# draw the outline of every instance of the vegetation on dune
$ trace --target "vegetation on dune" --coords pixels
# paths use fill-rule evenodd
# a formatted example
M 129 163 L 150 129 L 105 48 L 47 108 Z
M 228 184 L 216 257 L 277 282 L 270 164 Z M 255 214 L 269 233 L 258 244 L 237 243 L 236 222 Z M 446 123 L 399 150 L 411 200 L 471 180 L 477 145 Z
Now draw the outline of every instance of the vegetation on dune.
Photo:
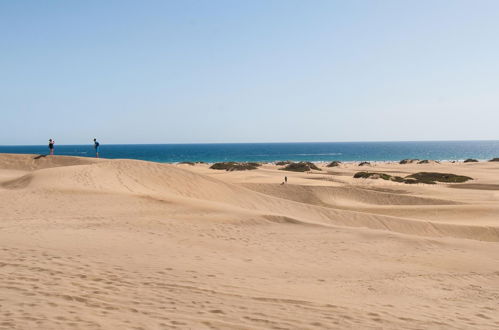
M 425 160 L 418 161 L 417 164 L 429 164 L 431 163 L 440 164 L 440 161 L 436 160 L 429 160 L 425 159 Z
M 253 162 L 218 162 L 209 167 L 212 169 L 218 170 L 235 171 L 253 170 L 258 168 L 261 164 Z
M 193 162 L 185 161 L 183 162 L 178 163 L 181 164 L 185 164 L 193 166 L 196 164 Z
M 441 163 L 438 161 L 431 160 L 425 159 L 421 160 L 417 159 L 404 159 L 400 161 L 399 164 L 424 164 L 437 163 Z
M 490 162 L 499 162 L 499 158 L 494 158 L 490 160 L 488 161 Z
M 392 178 L 391 176 L 391 181 L 400 182 L 398 183 L 403 183 L 405 179 L 403 177 L 397 176 L 393 176 Z
M 464 176 L 447 173 L 425 172 L 420 172 L 407 176 L 407 178 L 412 178 L 417 180 L 423 183 L 433 183 L 437 182 L 454 183 L 460 183 L 465 182 L 473 179 L 470 177 Z
M 336 167 L 340 165 L 342 163 L 339 161 L 334 161 L 330 162 L 327 166 L 328 167 Z
M 404 159 L 400 161 L 399 164 L 409 164 L 414 163 L 419 161 L 419 159 Z
M 281 166 L 287 165 L 293 163 L 290 161 L 279 161 L 275 163 L 276 165 Z
M 464 160 L 464 163 L 477 162 L 478 162 L 478 160 L 469 158 L 469 159 Z
M 358 167 L 359 166 L 366 166 L 371 165 L 371 163 L 366 161 L 359 163 Z
M 362 172 L 358 172 L 356 173 L 355 173 L 353 177 L 356 178 L 368 178 L 372 175 L 376 174 L 377 173 Z
M 314 170 L 318 170 L 320 171 L 322 170 L 313 163 L 311 162 L 306 162 L 309 167 Z
M 374 172 L 356 172 L 353 177 L 356 178 L 364 178 L 379 179 L 379 178 L 396 182 L 408 184 L 424 183 L 427 184 L 436 184 L 436 182 L 454 183 L 458 183 L 465 182 L 473 179 L 469 177 L 446 173 L 425 172 L 421 172 L 406 176 L 405 178 L 398 176 L 392 176 L 388 174 L 384 173 Z
M 432 183 L 426 182 L 419 182 L 418 180 L 414 179 L 404 179 L 403 183 L 408 184 L 424 183 L 431 184 L 435 184 L 433 181 Z
M 369 178 L 376 179 L 380 178 L 386 180 L 390 180 L 392 176 L 385 173 L 371 172 L 358 172 L 354 174 L 354 178 Z
M 304 172 L 312 170 L 318 170 L 320 171 L 321 169 L 317 167 L 314 163 L 310 162 L 299 162 L 297 163 L 291 163 L 289 164 L 285 167 L 280 170 L 282 170 L 298 172 Z

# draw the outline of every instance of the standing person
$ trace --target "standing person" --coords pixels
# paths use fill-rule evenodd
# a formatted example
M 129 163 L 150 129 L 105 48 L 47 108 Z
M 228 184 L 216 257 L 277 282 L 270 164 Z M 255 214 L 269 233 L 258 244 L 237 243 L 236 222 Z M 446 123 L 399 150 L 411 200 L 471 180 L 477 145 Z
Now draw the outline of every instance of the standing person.
M 99 143 L 96 139 L 96 138 L 93 139 L 94 143 L 94 146 L 96 154 L 96 158 L 99 158 L 99 148 L 100 144 Z
M 49 142 L 48 146 L 50 151 L 50 155 L 54 155 L 54 148 L 55 140 L 51 139 L 49 139 Z
M 285 183 L 287 183 L 288 179 L 286 175 L 284 179 Z

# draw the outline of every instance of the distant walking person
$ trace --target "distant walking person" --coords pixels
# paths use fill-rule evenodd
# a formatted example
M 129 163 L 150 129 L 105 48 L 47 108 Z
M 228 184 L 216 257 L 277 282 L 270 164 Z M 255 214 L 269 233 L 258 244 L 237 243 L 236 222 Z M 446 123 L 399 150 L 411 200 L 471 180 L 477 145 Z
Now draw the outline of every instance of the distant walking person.
M 100 144 L 99 143 L 96 139 L 96 138 L 93 139 L 94 143 L 94 146 L 96 154 L 96 158 L 99 158 L 99 148 Z
M 48 146 L 50 151 L 50 155 L 53 155 L 54 153 L 54 148 L 55 140 L 51 139 L 49 139 L 49 143 Z
M 287 183 L 288 179 L 286 175 L 284 179 L 285 183 Z

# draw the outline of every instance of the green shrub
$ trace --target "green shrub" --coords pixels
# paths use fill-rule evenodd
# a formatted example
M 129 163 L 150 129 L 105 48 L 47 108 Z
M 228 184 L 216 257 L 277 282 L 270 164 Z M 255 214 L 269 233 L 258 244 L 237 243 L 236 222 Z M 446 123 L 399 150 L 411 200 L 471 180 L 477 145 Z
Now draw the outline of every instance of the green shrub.
M 478 162 L 478 160 L 469 158 L 469 159 L 464 160 L 464 163 L 477 162 Z
M 389 175 L 385 173 L 379 173 L 381 178 L 385 180 L 389 180 L 391 179 L 391 175 Z
M 291 163 L 286 166 L 287 167 L 282 168 L 282 170 L 298 172 L 304 172 L 312 170 L 321 170 L 316 165 L 310 162 L 300 162 L 296 163 Z
M 404 159 L 400 161 L 399 164 L 407 164 L 414 163 L 420 160 L 418 159 Z
M 398 176 L 395 176 L 391 177 L 391 179 L 392 181 L 401 183 L 404 182 L 405 179 L 402 177 Z
M 370 165 L 370 162 L 365 161 L 360 163 L 359 162 L 359 166 L 366 166 Z
M 401 183 L 412 184 L 422 183 L 427 184 L 436 184 L 436 182 L 454 183 L 458 183 L 465 182 L 473 179 L 466 176 L 461 176 L 453 174 L 445 173 L 423 172 L 416 173 L 405 177 L 405 178 L 398 176 L 392 176 L 388 174 L 384 173 L 374 172 L 356 172 L 353 177 L 356 178 L 372 178 L 376 179 L 380 178 L 384 180 L 388 180 Z
M 359 172 L 355 173 L 353 177 L 356 178 L 367 178 L 371 175 L 370 174 L 369 172 Z
M 258 168 L 262 164 L 251 162 L 241 162 L 243 163 L 235 162 L 218 162 L 209 167 L 212 169 L 219 170 L 234 171 L 253 170 Z
M 405 178 L 412 178 L 422 183 L 427 183 L 431 184 L 436 182 L 455 183 L 460 183 L 465 182 L 472 179 L 471 177 L 463 176 L 447 173 L 425 172 L 420 172 L 408 176 Z
M 334 161 L 330 162 L 327 166 L 328 167 L 336 167 L 340 165 L 342 163 L 339 161 Z
M 499 158 L 494 158 L 490 160 L 488 161 L 490 162 L 499 162 Z
M 391 175 L 385 174 L 387 173 L 369 172 L 356 172 L 353 177 L 356 178 L 380 178 L 384 180 L 389 180 L 392 178 Z
M 311 162 L 306 162 L 306 163 L 310 168 L 311 169 L 320 171 L 322 170 L 313 163 Z

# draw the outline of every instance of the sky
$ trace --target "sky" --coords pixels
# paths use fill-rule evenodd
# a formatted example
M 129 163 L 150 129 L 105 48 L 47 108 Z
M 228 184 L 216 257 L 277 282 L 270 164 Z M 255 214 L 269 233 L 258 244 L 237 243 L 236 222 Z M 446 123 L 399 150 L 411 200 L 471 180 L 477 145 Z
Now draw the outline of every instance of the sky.
M 103 143 L 194 143 L 464 140 L 499 140 L 499 1 L 419 0 L 312 1 L 275 0 L 79 1 L 0 0 L 0 145 L 44 144 L 51 137 L 59 144 L 86 144 L 96 137 Z

